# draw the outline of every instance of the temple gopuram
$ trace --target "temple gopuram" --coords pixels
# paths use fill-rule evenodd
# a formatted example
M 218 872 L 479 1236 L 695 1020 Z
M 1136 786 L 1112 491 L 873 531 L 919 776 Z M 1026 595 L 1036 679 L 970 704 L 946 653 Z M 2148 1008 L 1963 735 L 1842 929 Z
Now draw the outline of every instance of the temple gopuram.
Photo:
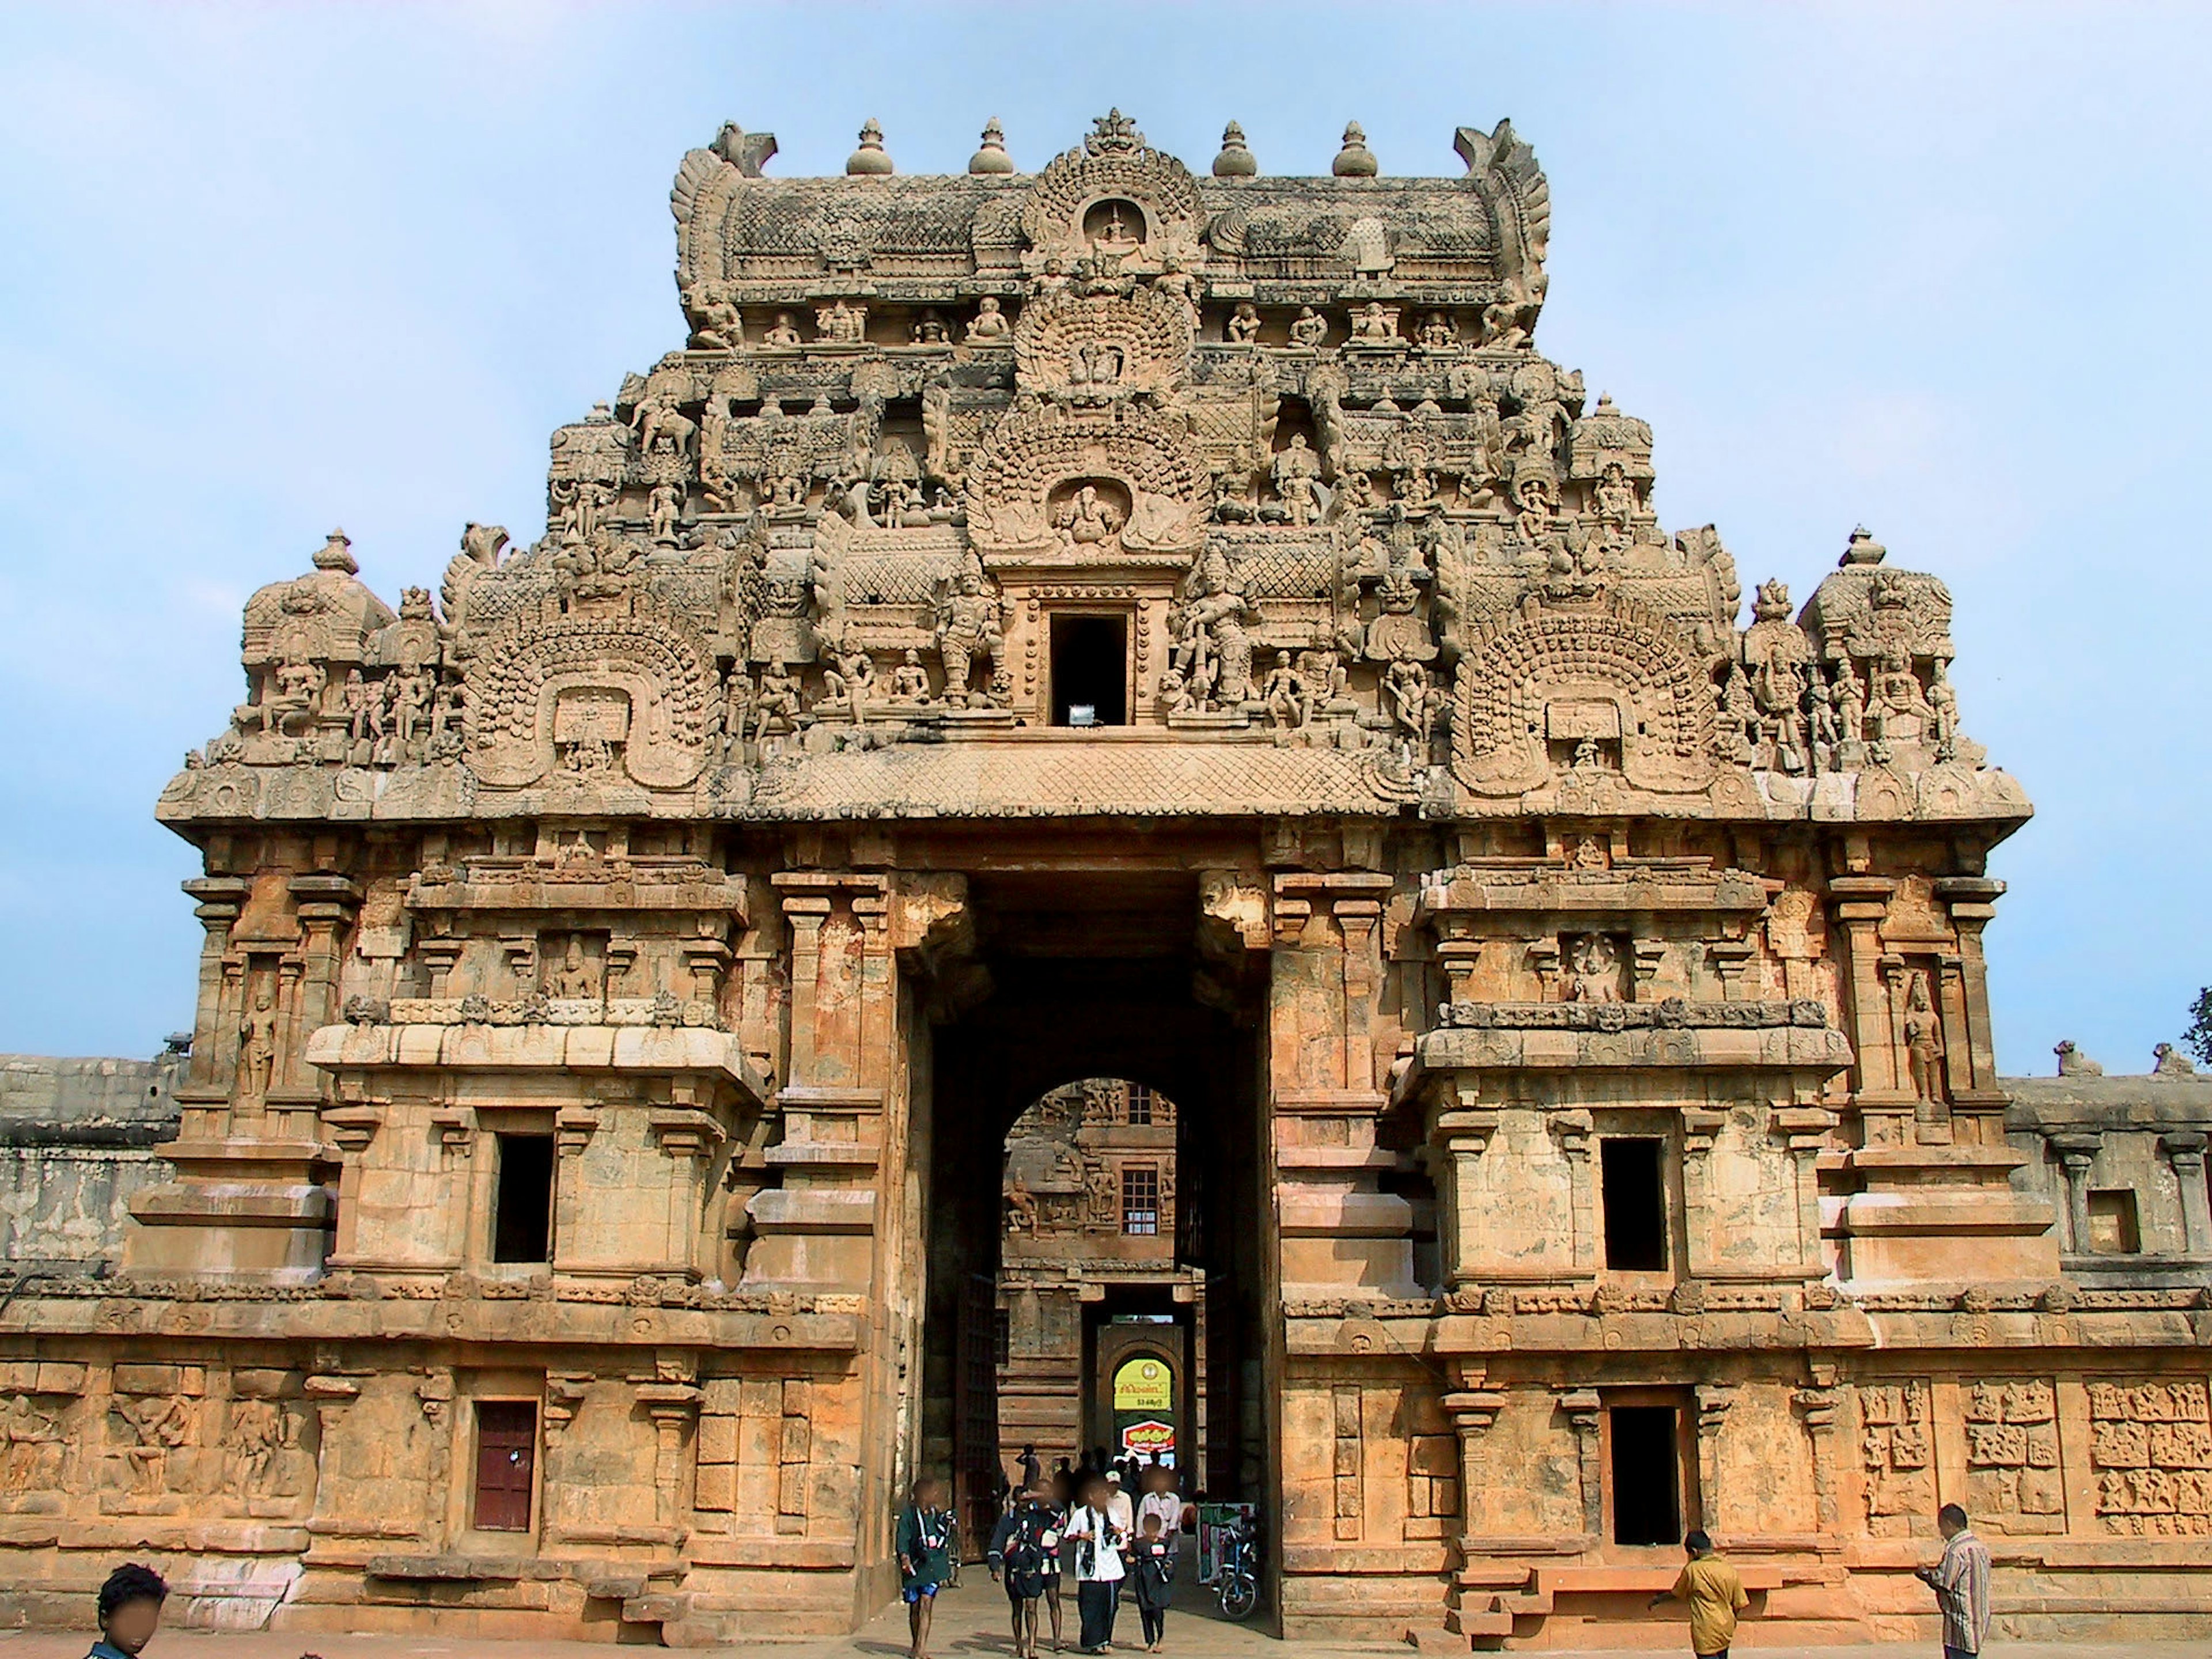
M 1285 1636 L 1432 1638 L 1472 1647 L 1680 1642 L 1643 1609 L 1702 1526 L 1742 1571 L 1765 1641 L 1933 1639 L 1936 1504 L 1961 1502 L 1995 1553 L 1998 1630 L 2014 1635 L 2202 1635 L 2212 1497 L 2210 1085 L 2170 1055 L 2153 1078 L 1999 1079 L 1983 945 L 2002 890 L 1987 860 L 2031 809 L 1961 726 L 1947 587 L 1860 531 L 1810 595 L 1742 583 L 1717 533 L 1655 517 L 1652 429 L 1539 352 L 1551 196 L 1511 125 L 1458 131 L 1453 177 L 1389 176 L 1352 127 L 1329 177 L 1268 177 L 1235 126 L 1200 175 L 1112 112 L 1036 173 L 1018 171 L 994 122 L 964 175 L 900 175 L 872 122 L 841 178 L 774 177 L 775 139 L 732 126 L 681 159 L 672 191 L 681 344 L 552 437 L 543 537 L 472 524 L 391 604 L 363 585 L 343 532 L 246 605 L 243 700 L 155 808 L 202 855 L 197 1022 L 155 1064 L 21 1062 L 22 1111 L 1 1114 L 14 1276 L 0 1299 L 0 1608 L 13 1623 L 82 1622 L 100 1577 L 125 1558 L 173 1575 L 172 1619 L 235 1627 L 710 1643 L 855 1629 L 895 1594 L 894 1505 L 921 1472 L 950 1476 L 971 1519 L 1023 1441 L 1138 1430 L 1176 1443 L 1186 1494 L 1259 1506 L 1270 1618 Z M 1121 1411 L 1097 1394 L 1146 1328 L 1163 1338 Z M 1115 1268 L 1072 1267 L 1054 1238 L 1114 1236 Z M 1091 1079 L 1123 1091 L 1089 1129 L 1067 1091 Z M 1055 1099 L 1060 1140 L 1009 1130 Z

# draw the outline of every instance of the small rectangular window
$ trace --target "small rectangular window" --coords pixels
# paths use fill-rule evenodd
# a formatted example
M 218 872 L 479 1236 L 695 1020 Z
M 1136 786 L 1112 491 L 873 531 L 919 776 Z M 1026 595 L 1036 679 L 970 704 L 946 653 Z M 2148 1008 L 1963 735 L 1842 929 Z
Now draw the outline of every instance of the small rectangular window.
M 1060 726 L 1122 726 L 1127 721 L 1128 647 L 1127 618 L 1119 616 L 1062 615 L 1049 619 L 1052 724 Z
M 1658 1139 L 1620 1138 L 1601 1140 L 1601 1198 L 1606 1267 L 1611 1271 L 1658 1272 L 1668 1268 L 1663 1172 L 1663 1142 Z
M 501 1134 L 495 1137 L 498 1158 L 493 1222 L 493 1261 L 502 1263 L 537 1263 L 550 1261 L 555 1158 L 553 1137 L 549 1134 Z
M 1159 1183 L 1158 1167 L 1150 1165 L 1127 1165 L 1122 1170 L 1122 1231 L 1127 1235 L 1156 1235 L 1158 1229 Z
M 2090 1251 L 2101 1254 L 2138 1254 L 2142 1249 L 2136 1193 L 2131 1189 L 2092 1190 L 2087 1196 Z
M 481 1530 L 526 1531 L 530 1529 L 532 1504 L 537 1407 L 532 1401 L 479 1401 L 477 1406 L 477 1452 L 472 1525 Z
M 1678 1544 L 1682 1534 L 1680 1511 L 1680 1462 L 1676 1408 L 1663 1407 L 1617 1407 L 1607 1411 L 1613 1541 L 1622 1545 L 1653 1546 Z
M 1127 1122 L 1133 1126 L 1148 1126 L 1154 1121 L 1152 1091 L 1146 1085 L 1133 1083 L 1127 1086 Z

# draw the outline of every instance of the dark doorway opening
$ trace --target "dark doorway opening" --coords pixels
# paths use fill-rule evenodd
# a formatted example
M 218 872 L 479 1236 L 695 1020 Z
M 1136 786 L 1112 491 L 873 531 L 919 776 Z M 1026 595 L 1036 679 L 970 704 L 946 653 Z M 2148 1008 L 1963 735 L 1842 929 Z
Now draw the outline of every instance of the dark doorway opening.
M 477 1406 L 477 1452 L 472 1523 L 479 1530 L 529 1531 L 532 1505 L 537 1406 L 530 1401 L 480 1401 Z
M 1613 1541 L 1620 1545 L 1657 1546 L 1678 1544 L 1681 1537 L 1677 1412 L 1672 1406 L 1614 1407 L 1609 1413 Z
M 1601 1201 L 1606 1262 L 1608 1270 L 1655 1272 L 1668 1267 L 1663 1172 L 1663 1142 L 1656 1138 L 1604 1139 L 1601 1143 Z
M 541 1263 L 550 1261 L 555 1153 L 553 1137 L 548 1134 L 501 1134 L 497 1135 L 497 1176 L 495 1197 L 492 1260 L 499 1263 Z
M 1055 615 L 1050 623 L 1052 723 L 1057 726 L 1118 726 L 1127 724 L 1127 620 L 1120 616 Z

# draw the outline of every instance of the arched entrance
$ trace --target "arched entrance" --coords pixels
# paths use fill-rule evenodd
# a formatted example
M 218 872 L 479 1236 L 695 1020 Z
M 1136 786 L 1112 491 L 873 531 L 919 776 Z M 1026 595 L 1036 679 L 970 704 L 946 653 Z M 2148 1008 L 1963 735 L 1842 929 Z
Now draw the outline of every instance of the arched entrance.
M 924 1467 L 950 1471 L 970 1535 L 979 1533 L 1023 1444 L 1036 1444 L 1046 1467 L 1103 1445 L 1118 1451 L 1124 1427 L 1158 1422 L 1138 1437 L 1175 1455 L 1187 1495 L 1262 1498 L 1273 1430 L 1263 1389 L 1273 1262 L 1261 1144 L 1264 982 L 1243 987 L 1218 979 L 1198 950 L 1199 885 L 1193 876 L 970 878 L 988 993 L 933 1029 L 927 1225 L 928 1268 L 920 1456 Z M 1164 1368 L 1168 1413 L 1117 1410 L 1113 1379 L 1124 1363 L 1145 1357 Z M 1060 1123 L 1046 1134 L 1024 1115 L 1042 1103 Z M 1009 1181 L 1009 1139 L 1024 1191 L 1014 1198 Z

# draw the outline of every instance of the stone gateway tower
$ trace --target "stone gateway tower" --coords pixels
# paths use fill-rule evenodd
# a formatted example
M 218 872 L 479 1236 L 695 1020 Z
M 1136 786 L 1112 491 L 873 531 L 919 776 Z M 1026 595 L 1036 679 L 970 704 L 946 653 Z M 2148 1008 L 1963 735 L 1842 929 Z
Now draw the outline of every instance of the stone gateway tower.
M 552 439 L 545 535 L 526 549 L 479 525 L 392 608 L 362 584 L 343 532 L 246 606 L 243 703 L 160 797 L 159 817 L 203 852 L 198 1013 L 162 1178 L 137 1185 L 114 1271 L 17 1279 L 0 1306 L 8 1594 L 45 1617 L 129 1550 L 178 1567 L 194 1617 L 284 1626 L 711 1640 L 852 1627 L 885 1601 L 896 1494 L 927 1468 L 987 1504 L 1000 1449 L 992 1347 L 1006 1133 L 1029 1104 L 1081 1079 L 1122 1079 L 1173 1102 L 1182 1276 L 1202 1294 L 1203 1458 L 1186 1487 L 1261 1507 L 1274 1607 L 1288 1635 L 1449 1628 L 1491 1647 L 1633 1615 L 1700 1524 L 1737 1559 L 1766 1620 L 1807 1638 L 1925 1633 L 1936 1504 L 1962 1501 L 1998 1553 L 2000 1609 L 2045 1630 L 2203 1604 L 2185 1577 L 2212 1525 L 2202 1133 L 2168 1135 L 2143 1179 L 2179 1182 L 2189 1231 L 2162 1272 L 2082 1276 L 2041 1139 L 2016 1151 L 1994 1064 L 1982 939 L 2000 890 L 1984 860 L 2030 809 L 1960 728 L 1947 590 L 1860 532 L 1802 605 L 1775 581 L 1750 596 L 1713 529 L 1663 530 L 1651 512 L 1651 429 L 1536 350 L 1551 201 L 1533 152 L 1510 126 L 1456 133 L 1462 177 L 1384 177 L 1353 127 L 1330 178 L 1266 177 L 1234 127 L 1203 178 L 1111 112 L 1037 173 L 1015 172 L 994 125 L 965 176 L 900 176 L 872 123 L 842 179 L 768 177 L 774 139 L 733 127 L 682 159 L 672 195 L 686 342 Z

